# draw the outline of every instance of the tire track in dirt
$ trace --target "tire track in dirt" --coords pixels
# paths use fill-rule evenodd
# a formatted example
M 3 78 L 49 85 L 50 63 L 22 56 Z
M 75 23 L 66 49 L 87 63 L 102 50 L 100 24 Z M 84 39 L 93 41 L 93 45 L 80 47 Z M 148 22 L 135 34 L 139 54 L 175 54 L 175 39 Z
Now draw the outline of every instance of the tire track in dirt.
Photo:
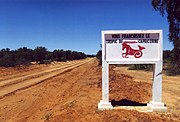
M 61 69 L 64 69 L 69 67 L 74 64 L 77 64 L 75 63 L 71 63 L 73 64 L 68 64 L 64 66 L 65 65 L 59 66 L 57 66 L 51 69 L 49 69 L 36 73 L 38 72 L 24 76 L 20 76 L 15 78 L 13 78 L 6 80 L 0 82 L 0 88 L 1 88 L 11 85 L 19 83 L 24 81 L 25 80 L 26 80 L 39 77 L 45 75 L 46 75 L 51 72 L 55 72 Z
M 8 82 L 8 80 L 13 80 L 17 79 L 17 80 L 22 77 L 24 76 L 25 77 L 33 75 L 36 75 L 38 73 L 52 71 L 57 68 L 57 69 L 60 68 L 65 65 L 68 66 L 66 65 L 71 65 L 72 63 L 75 64 L 79 62 L 80 61 L 72 61 L 68 62 L 63 62 L 58 64 L 54 64 L 53 66 L 53 64 L 46 67 L 42 67 L 30 69 L 30 71 L 24 72 L 19 72 L 19 74 L 15 73 L 17 74 L 12 74 L 9 76 L 7 76 L 0 78 L 0 84 L 3 82 Z
M 19 118 L 19 121 L 32 121 L 32 116 L 35 116 L 35 114 L 38 114 L 39 110 L 38 108 L 43 108 L 44 105 L 51 106 L 58 106 L 57 109 L 55 108 L 54 107 L 55 111 L 61 111 L 65 109 L 70 107 L 71 105 L 73 106 L 77 100 L 83 96 L 79 91 L 80 90 L 82 86 L 81 87 L 81 82 L 79 82 L 83 75 L 88 75 L 84 73 L 90 69 L 91 69 L 89 65 L 91 62 L 85 63 L 88 65 L 88 69 L 81 68 L 85 66 L 83 65 L 82 65 L 78 67 L 73 69 L 69 72 L 68 73 L 64 73 L 61 75 L 56 76 L 58 77 L 53 77 L 53 79 L 59 79 L 60 76 L 62 81 L 59 81 L 62 83 L 59 85 L 59 89 L 61 86 L 61 90 L 56 94 L 54 94 L 50 96 L 52 101 L 57 97 L 56 95 L 61 98 L 62 98 L 61 101 L 55 101 L 52 103 L 48 102 L 50 101 L 47 95 L 42 98 L 46 97 L 47 101 L 43 101 L 42 103 L 42 99 L 36 99 L 30 106 L 25 109 L 26 113 L 23 111 L 18 114 L 15 118 Z M 45 82 L 43 82 L 49 84 L 51 83 Z M 56 87 L 57 89 L 57 85 L 56 83 Z M 45 89 L 49 89 L 49 86 L 48 88 Z M 76 75 L 71 75 L 74 74 Z M 36 120 L 39 121 L 41 120 Z M 53 82 L 55 82 L 54 80 Z M 46 92 L 45 94 L 47 94 Z M 41 119 L 43 119 L 42 117 Z M 51 91 L 52 93 L 52 90 Z M 62 104 L 59 104 L 60 103 Z M 34 107 L 35 106 L 37 107 Z M 60 108 L 62 109 L 59 109 Z
M 62 69 L 62 67 L 57 69 L 54 71 L 49 72 L 42 76 L 36 77 L 35 78 L 31 76 L 30 78 L 32 79 L 26 79 L 22 82 L 20 82 L 14 83 L 10 85 L 6 85 L 5 87 L 1 88 L 0 93 L 0 98 L 4 98 L 2 97 L 15 93 L 17 91 L 28 88 L 29 87 L 40 83 L 48 79 L 58 75 L 62 73 L 67 72 L 86 63 L 92 60 L 89 59 L 81 62 L 78 62 L 80 63 L 74 65 L 74 63 L 68 66 L 64 66 Z
M 165 115 L 164 116 L 150 113 L 144 113 L 136 111 L 119 109 L 120 110 L 102 111 L 97 111 L 97 104 L 101 98 L 101 68 L 98 64 L 97 60 L 92 61 L 73 69 L 68 72 L 66 71 L 58 75 L 46 80 L 40 84 L 35 85 L 27 89 L 22 90 L 13 95 L 5 97 L 0 100 L 0 121 L 5 122 L 3 121 L 34 122 L 48 122 L 46 121 L 55 122 L 60 122 L 58 121 L 67 122 L 71 121 L 92 122 L 107 122 L 109 121 L 114 122 L 118 121 L 145 122 L 174 122 L 174 118 L 170 118 Z M 129 99 L 137 98 L 139 99 L 136 93 L 141 89 L 149 89 L 151 88 L 146 86 L 148 85 L 143 83 L 140 87 L 136 82 L 128 78 L 128 75 L 122 75 L 114 71 L 114 69 L 110 67 L 110 78 L 113 74 L 114 79 L 111 79 L 110 84 L 112 86 L 119 86 L 114 89 L 114 93 L 109 94 L 112 95 L 121 96 L 125 98 L 130 95 Z M 146 93 L 139 96 L 143 98 L 147 96 Z M 132 91 L 126 88 L 127 87 L 133 87 Z M 139 87 L 135 88 L 138 85 Z

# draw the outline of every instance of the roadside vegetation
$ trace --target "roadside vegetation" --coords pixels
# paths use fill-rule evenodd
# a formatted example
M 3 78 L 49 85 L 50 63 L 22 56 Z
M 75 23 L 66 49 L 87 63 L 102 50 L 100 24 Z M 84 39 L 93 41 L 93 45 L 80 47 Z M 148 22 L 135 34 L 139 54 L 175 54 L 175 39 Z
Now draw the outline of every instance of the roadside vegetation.
M 36 62 L 42 64 L 47 63 L 45 64 L 50 63 L 53 61 L 63 61 L 72 60 L 85 59 L 87 56 L 85 53 L 81 52 L 74 51 L 68 50 L 56 50 L 52 51 L 52 52 L 47 50 L 47 48 L 43 47 L 37 47 L 33 50 L 26 47 L 23 47 L 15 50 L 10 50 L 9 48 L 3 49 L 0 50 L 0 66 L 7 67 L 12 67 L 20 65 L 28 65 L 32 62 Z M 92 57 L 93 55 L 87 55 L 89 56 Z
M 163 70 L 165 70 L 166 74 L 169 75 L 180 75 L 179 72 L 180 74 L 180 67 L 175 66 L 178 64 L 174 64 L 171 62 L 173 59 L 173 55 L 174 51 L 172 50 L 173 51 L 168 50 L 164 50 L 163 53 Z M 129 68 L 127 69 L 132 70 L 139 70 L 152 71 L 153 69 L 153 65 L 151 64 L 134 64 L 130 65 L 126 65 L 124 66 L 129 66 Z M 98 58 L 99 64 L 100 66 L 102 63 L 102 52 L 103 51 L 99 50 L 96 55 L 97 60 Z M 171 68 L 173 67 L 178 67 L 175 69 Z
M 171 66 L 172 54 L 173 56 L 173 51 L 168 50 L 164 50 L 163 53 L 163 69 L 166 70 L 166 74 L 171 75 L 169 69 L 170 64 Z M 153 69 L 153 65 L 151 64 L 133 64 L 135 65 L 130 65 L 129 69 L 132 70 L 139 70 L 152 71 Z
M 102 63 L 102 50 L 99 50 L 96 55 L 97 60 L 98 58 L 99 65 L 103 64 Z
M 178 0 L 152 0 L 152 6 L 156 11 L 160 13 L 162 17 L 166 17 L 169 25 L 169 41 L 172 42 L 174 47 L 171 54 L 171 59 L 169 63 L 168 61 L 167 70 L 168 71 L 167 74 L 170 75 L 180 75 L 180 15 L 180 1 Z

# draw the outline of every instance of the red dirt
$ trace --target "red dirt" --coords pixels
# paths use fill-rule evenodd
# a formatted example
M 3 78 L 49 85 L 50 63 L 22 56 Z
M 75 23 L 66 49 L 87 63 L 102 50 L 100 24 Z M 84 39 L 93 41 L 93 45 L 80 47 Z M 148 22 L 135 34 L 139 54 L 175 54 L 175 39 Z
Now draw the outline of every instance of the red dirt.
M 4 97 L 0 99 L 0 121 L 18 121 L 22 122 L 27 121 L 31 122 L 34 121 L 50 121 L 54 122 L 65 121 L 82 121 L 86 122 L 88 121 L 97 122 L 95 121 L 104 122 L 110 122 L 108 121 L 116 122 L 116 121 L 149 122 L 153 121 L 158 122 L 168 121 L 166 122 L 178 121 L 179 117 L 174 118 L 169 116 L 161 116 L 166 114 L 145 113 L 132 110 L 123 110 L 121 109 L 117 110 L 99 111 L 96 106 L 101 99 L 101 68 L 95 58 L 84 65 L 80 66 L 68 71 L 55 76 L 40 83 L 30 87 L 23 90 L 19 90 L 13 94 Z M 139 102 L 147 102 L 151 97 L 151 84 L 149 83 L 134 81 L 132 77 L 126 74 L 120 73 L 113 69 L 116 67 L 111 67 L 110 74 L 110 100 L 114 99 L 116 100 L 127 99 Z M 42 68 L 46 69 L 43 65 Z M 17 72 L 15 71 L 12 75 Z M 35 70 L 32 72 L 36 72 Z

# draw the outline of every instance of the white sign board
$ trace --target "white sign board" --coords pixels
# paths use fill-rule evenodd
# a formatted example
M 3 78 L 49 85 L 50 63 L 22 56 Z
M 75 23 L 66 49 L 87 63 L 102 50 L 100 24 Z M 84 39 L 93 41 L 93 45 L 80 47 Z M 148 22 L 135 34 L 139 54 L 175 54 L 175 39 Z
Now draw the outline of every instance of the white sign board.
M 113 108 L 110 102 L 109 101 L 109 64 L 153 64 L 154 66 L 152 94 L 152 101 L 147 105 L 149 106 L 154 110 L 165 110 L 166 108 L 162 102 L 161 104 L 162 90 L 162 38 L 162 30 L 116 30 L 114 31 L 102 31 L 102 99 L 98 105 L 99 110 L 100 109 L 111 109 Z
M 162 31 L 148 31 L 134 30 L 136 31 L 131 30 L 131 31 L 102 31 L 104 39 L 102 40 L 105 48 L 105 60 L 108 61 L 136 61 L 140 62 L 151 61 L 159 61 L 161 60 L 162 46 Z

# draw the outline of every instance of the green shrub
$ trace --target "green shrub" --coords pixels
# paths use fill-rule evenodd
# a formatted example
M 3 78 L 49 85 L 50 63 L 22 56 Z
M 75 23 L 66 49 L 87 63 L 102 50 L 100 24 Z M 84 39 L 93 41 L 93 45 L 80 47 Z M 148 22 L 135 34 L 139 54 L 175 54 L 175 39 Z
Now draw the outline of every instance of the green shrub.
M 74 51 L 68 50 L 67 51 L 61 50 L 55 50 L 52 52 L 48 51 L 45 47 L 36 47 L 34 50 L 30 49 L 26 48 L 28 47 L 24 47 L 16 50 L 11 50 L 8 48 L 0 50 L 0 66 L 9 67 L 13 67 L 19 65 L 29 65 L 30 63 L 35 61 L 41 64 L 48 64 L 52 62 L 50 61 L 63 61 L 72 60 L 83 59 L 87 57 L 85 53 L 81 52 Z
M 180 75 L 180 68 L 179 64 L 171 64 L 170 61 L 167 65 L 166 71 L 166 75 L 172 76 L 179 75 Z
M 100 65 L 102 65 L 102 52 L 103 51 L 99 50 L 96 55 L 97 60 L 98 58 L 99 64 Z
M 129 65 L 131 66 L 127 69 L 132 70 L 139 70 L 152 71 L 153 70 L 153 66 L 150 64 L 132 64 L 134 65 Z

